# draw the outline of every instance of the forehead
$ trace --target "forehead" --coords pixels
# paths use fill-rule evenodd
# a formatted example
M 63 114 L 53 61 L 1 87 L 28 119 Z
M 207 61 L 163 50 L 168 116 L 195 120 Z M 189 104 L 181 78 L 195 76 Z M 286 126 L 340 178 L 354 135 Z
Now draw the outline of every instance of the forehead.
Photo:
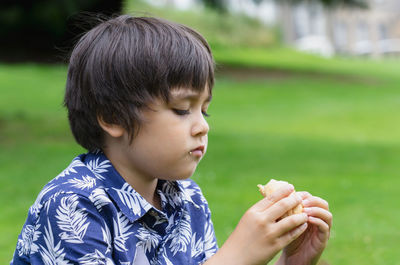
M 170 95 L 172 100 L 190 100 L 192 101 L 197 100 L 201 100 L 206 102 L 210 102 L 212 97 L 210 92 L 209 89 L 205 89 L 201 91 L 192 90 L 190 89 L 179 88 L 171 90 Z

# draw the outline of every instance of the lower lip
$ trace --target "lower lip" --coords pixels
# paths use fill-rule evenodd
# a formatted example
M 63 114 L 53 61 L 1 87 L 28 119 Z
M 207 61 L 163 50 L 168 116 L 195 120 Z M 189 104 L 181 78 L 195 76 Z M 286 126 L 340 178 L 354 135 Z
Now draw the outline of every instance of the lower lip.
M 191 152 L 191 156 L 192 155 L 196 157 L 202 157 L 203 156 L 203 152 L 200 150 L 195 150 Z

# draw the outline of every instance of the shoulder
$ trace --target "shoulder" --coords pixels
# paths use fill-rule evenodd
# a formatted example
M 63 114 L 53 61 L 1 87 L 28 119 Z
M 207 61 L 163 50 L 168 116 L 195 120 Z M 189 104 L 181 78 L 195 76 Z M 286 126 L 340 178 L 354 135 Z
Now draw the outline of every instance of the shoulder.
M 73 193 L 64 192 L 62 193 L 54 193 L 48 200 L 44 201 L 36 216 L 30 214 L 23 228 L 18 240 L 17 247 L 14 257 L 16 261 L 20 259 L 28 258 L 32 264 L 42 264 L 42 260 L 49 264 L 70 264 L 70 261 L 74 261 L 74 264 L 81 264 L 90 256 L 94 256 L 97 252 L 103 253 L 102 257 L 97 255 L 96 261 L 102 261 L 107 259 L 105 254 L 112 249 L 112 241 L 107 218 L 108 214 L 102 215 L 91 201 L 87 197 Z
M 101 179 L 97 176 L 93 170 L 93 163 L 97 163 L 91 159 L 88 163 L 82 159 L 85 155 L 80 155 L 74 159 L 66 169 L 62 171 L 59 175 L 44 186 L 37 197 L 34 203 L 30 208 L 29 213 L 37 217 L 40 212 L 45 205 L 48 207 L 52 204 L 51 202 L 59 201 L 62 197 L 78 198 L 92 202 L 94 204 L 99 203 L 99 199 L 105 201 L 108 197 L 102 183 Z

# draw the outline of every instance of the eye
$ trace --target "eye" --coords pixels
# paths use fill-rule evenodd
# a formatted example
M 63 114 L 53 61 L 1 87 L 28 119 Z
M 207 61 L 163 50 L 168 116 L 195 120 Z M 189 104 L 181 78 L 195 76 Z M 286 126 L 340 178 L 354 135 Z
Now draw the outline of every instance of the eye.
M 209 115 L 206 111 L 202 111 L 203 116 L 206 117 L 210 117 L 210 113 Z
M 176 109 L 172 109 L 174 113 L 181 116 L 190 114 L 190 111 L 188 110 Z

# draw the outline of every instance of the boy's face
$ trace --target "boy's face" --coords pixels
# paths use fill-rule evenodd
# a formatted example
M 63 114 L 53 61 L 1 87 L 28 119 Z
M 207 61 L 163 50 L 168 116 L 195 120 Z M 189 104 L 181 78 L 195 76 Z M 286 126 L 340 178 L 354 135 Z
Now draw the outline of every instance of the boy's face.
M 207 147 L 209 126 L 205 119 L 207 109 L 211 99 L 208 88 L 199 93 L 188 89 L 174 89 L 171 93 L 170 102 L 167 103 L 160 99 L 155 100 L 153 103 L 149 105 L 150 109 L 143 111 L 144 121 L 137 135 L 135 136 L 130 146 L 127 142 L 124 156 L 128 160 L 126 164 L 131 168 L 130 172 L 142 175 L 146 178 L 156 178 L 170 180 L 185 179 L 191 176 L 194 172 L 199 162 L 206 152 Z M 128 142 L 128 137 L 124 136 L 125 141 Z

